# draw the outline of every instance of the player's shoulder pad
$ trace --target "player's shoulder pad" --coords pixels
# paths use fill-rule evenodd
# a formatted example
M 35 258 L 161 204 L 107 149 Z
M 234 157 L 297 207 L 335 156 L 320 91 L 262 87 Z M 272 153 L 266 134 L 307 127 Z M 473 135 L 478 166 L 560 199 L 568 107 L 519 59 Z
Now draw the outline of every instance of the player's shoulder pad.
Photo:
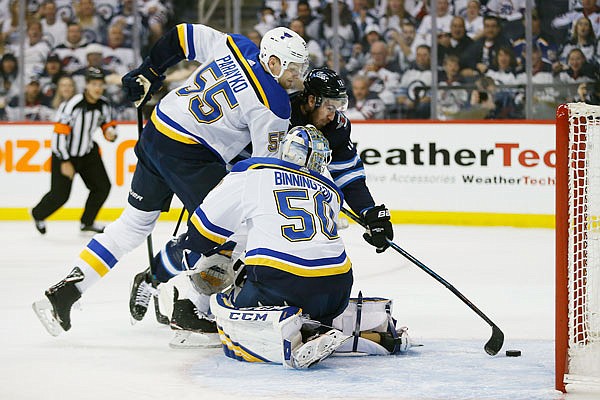
M 291 107 L 288 94 L 284 88 L 265 70 L 259 60 L 259 49 L 251 40 L 244 36 L 239 34 L 229 34 L 229 38 L 227 42 L 230 49 L 240 65 L 253 88 L 259 100 L 277 116 L 283 119 L 289 119 L 291 114 Z

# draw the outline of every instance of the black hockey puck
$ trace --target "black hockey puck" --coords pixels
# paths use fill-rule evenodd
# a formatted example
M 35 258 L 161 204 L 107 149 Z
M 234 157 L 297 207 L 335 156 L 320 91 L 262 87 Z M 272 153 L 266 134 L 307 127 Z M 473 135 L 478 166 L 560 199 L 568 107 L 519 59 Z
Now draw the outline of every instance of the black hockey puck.
M 521 351 L 519 350 L 506 350 L 506 356 L 509 357 L 520 357 L 521 355 Z

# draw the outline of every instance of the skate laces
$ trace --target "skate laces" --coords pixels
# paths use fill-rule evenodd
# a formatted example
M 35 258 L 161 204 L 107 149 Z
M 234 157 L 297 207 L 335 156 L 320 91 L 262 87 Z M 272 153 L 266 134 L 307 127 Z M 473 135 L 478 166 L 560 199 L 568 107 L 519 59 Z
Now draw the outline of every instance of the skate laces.
M 199 318 L 197 319 L 203 320 L 212 321 L 212 320 L 209 315 L 208 315 L 202 311 L 195 305 L 193 307 L 194 314 Z M 193 302 L 192 303 L 193 305 Z
M 147 308 L 152 297 L 158 295 L 158 290 L 149 283 L 145 281 L 142 281 L 139 286 L 137 290 L 135 300 L 135 304 L 143 306 Z

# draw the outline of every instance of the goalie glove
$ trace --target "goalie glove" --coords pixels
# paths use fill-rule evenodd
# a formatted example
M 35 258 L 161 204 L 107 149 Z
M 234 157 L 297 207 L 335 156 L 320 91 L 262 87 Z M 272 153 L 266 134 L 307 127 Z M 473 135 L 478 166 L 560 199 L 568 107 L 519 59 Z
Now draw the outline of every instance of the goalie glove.
M 202 255 L 189 250 L 185 250 L 182 262 L 185 268 L 195 289 L 202 294 L 209 295 L 219 292 L 228 286 L 233 282 L 234 275 L 233 268 L 233 260 L 229 257 L 218 253 L 208 256 Z
M 392 225 L 390 221 L 390 211 L 383 205 L 376 206 L 369 209 L 363 213 L 363 218 L 366 225 L 366 231 L 363 235 L 363 238 L 370 244 L 376 248 L 376 252 L 380 253 L 386 250 L 389 246 L 388 239 L 392 240 L 394 235 Z
M 134 103 L 134 105 L 138 108 L 144 105 L 161 86 L 165 76 L 159 73 L 154 66 L 152 66 L 149 58 L 146 58 L 142 64 L 137 68 L 124 75 L 122 79 L 123 91 L 125 92 L 127 99 Z

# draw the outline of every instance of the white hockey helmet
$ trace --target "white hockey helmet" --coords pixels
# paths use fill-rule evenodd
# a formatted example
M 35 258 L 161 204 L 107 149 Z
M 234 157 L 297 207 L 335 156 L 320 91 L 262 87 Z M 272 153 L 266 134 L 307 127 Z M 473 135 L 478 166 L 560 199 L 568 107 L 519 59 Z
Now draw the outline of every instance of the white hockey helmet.
M 328 141 L 318 129 L 311 124 L 304 126 L 298 126 L 291 128 L 283 138 L 281 144 L 280 157 L 281 159 L 322 174 L 331 160 L 331 152 Z
M 282 77 L 281 76 L 287 68 L 297 68 L 300 78 L 304 79 L 308 66 L 309 55 L 306 42 L 296 32 L 284 27 L 277 27 L 266 32 L 260 43 L 260 50 L 259 59 L 271 74 L 276 78 Z M 271 56 L 277 57 L 281 63 L 281 71 L 276 77 L 268 68 L 268 61 Z

